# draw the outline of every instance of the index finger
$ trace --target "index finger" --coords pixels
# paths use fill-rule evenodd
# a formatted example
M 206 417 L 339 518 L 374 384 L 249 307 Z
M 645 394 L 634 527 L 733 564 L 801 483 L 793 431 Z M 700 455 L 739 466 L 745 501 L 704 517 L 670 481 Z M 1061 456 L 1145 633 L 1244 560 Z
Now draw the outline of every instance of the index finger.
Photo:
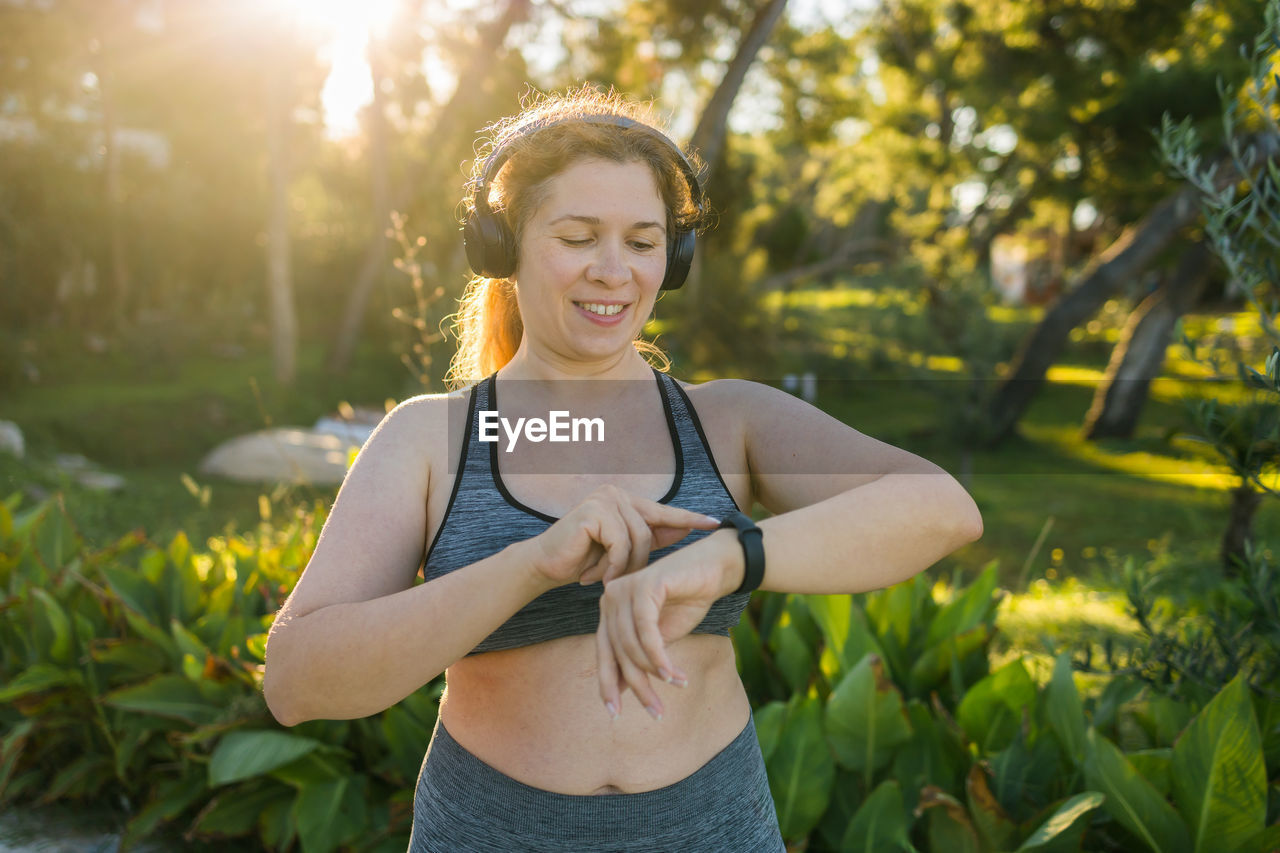
M 720 520 L 697 512 L 635 496 L 632 496 L 632 505 L 651 528 L 659 527 L 709 529 L 716 528 L 721 524 Z

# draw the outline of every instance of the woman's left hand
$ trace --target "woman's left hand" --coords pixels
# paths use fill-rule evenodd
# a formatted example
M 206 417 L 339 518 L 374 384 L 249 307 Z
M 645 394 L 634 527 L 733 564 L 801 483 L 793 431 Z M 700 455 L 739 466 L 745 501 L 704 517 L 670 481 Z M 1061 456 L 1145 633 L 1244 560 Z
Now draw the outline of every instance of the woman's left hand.
M 714 534 L 666 556 L 642 569 L 607 581 L 602 597 L 597 642 L 601 699 L 614 717 L 621 708 L 621 692 L 629 687 L 654 718 L 661 718 L 662 705 L 649 680 L 650 674 L 681 687 L 687 684 L 687 675 L 671 662 L 665 646 L 691 632 L 703 619 L 713 603 L 734 588 L 725 589 L 730 568 L 724 538 Z

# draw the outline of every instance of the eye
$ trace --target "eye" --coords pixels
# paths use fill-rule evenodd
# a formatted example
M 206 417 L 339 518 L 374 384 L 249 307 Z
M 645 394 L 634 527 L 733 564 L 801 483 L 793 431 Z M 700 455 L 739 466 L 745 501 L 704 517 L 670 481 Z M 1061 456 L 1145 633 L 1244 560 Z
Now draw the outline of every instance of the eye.
M 638 251 L 647 251 L 654 248 L 654 244 L 648 241 L 640 240 L 631 241 L 631 246 Z
M 591 241 L 591 238 L 577 239 L 572 239 L 564 237 L 560 237 L 561 242 L 568 246 L 575 247 L 587 246 Z

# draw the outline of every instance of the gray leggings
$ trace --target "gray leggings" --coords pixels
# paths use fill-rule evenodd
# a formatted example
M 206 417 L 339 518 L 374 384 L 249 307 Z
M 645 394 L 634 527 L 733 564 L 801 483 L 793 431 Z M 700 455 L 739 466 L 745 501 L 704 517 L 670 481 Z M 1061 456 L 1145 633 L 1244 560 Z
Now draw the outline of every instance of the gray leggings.
M 420 771 L 415 794 L 413 828 L 408 853 L 458 853 L 462 851 L 556 851 L 629 851 L 686 851 L 690 853 L 786 853 L 752 717 L 740 734 L 726 747 L 689 776 L 663 788 L 629 794 L 571 795 L 534 788 L 506 775 L 476 757 L 451 737 L 439 718 Z

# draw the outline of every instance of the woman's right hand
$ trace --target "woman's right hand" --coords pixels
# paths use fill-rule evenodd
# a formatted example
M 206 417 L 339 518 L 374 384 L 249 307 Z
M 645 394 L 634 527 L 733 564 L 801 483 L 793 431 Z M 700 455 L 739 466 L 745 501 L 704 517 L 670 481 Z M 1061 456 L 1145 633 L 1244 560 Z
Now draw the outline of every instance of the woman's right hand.
M 576 507 L 531 541 L 535 571 L 555 587 L 575 581 L 585 586 L 600 580 L 607 584 L 612 579 L 647 566 L 651 552 L 681 540 L 694 529 L 715 529 L 721 522 L 711 517 L 634 495 L 616 486 L 606 485 L 594 490 Z

